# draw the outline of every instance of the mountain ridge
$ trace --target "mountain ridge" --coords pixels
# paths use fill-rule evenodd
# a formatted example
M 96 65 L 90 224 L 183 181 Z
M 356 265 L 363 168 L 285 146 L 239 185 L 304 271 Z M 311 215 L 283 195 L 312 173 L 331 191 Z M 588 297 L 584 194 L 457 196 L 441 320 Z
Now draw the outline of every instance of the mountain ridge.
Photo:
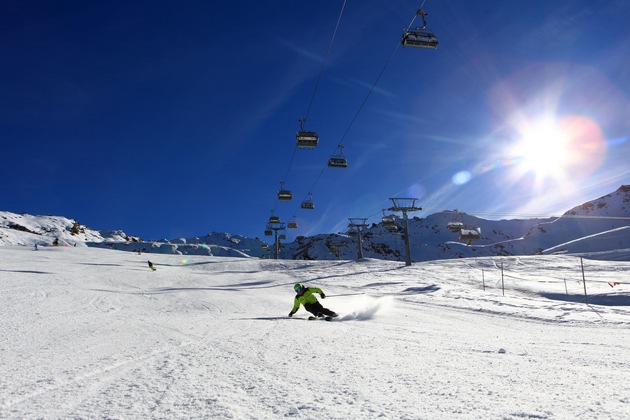
M 600 254 L 606 259 L 628 259 L 630 247 L 630 185 L 623 185 L 616 191 L 574 207 L 559 217 L 545 218 L 488 220 L 457 211 L 447 211 L 431 214 L 424 218 L 414 217 L 409 219 L 411 261 L 419 261 L 499 255 L 526 255 L 560 253 L 586 253 L 595 258 Z M 147 241 L 118 230 L 103 231 L 93 230 L 72 219 L 60 216 L 34 216 L 0 211 L 0 245 L 43 246 L 52 245 L 55 240 L 61 245 L 98 247 L 135 252 L 190 255 L 204 255 L 242 257 L 270 257 L 273 246 L 258 238 L 251 238 L 236 234 L 215 232 L 190 238 L 164 239 Z M 293 242 L 281 244 L 279 258 L 309 260 L 354 259 L 358 257 L 357 238 L 350 233 L 330 233 L 298 238 Z M 394 216 L 395 228 L 388 228 L 381 223 L 374 223 L 362 232 L 363 257 L 403 261 L 405 256 L 402 218 Z M 469 244 L 446 226 L 451 222 L 459 222 L 464 229 L 479 229 L 480 237 Z

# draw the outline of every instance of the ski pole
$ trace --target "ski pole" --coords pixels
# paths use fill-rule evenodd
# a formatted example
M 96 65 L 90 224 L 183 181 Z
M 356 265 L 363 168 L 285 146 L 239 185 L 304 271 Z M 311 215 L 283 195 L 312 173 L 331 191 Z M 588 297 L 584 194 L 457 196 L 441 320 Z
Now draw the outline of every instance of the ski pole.
M 362 292 L 360 293 L 350 293 L 344 294 L 330 295 L 326 295 L 327 299 L 329 297 L 335 297 L 348 296 L 359 295 L 363 295 L 364 293 Z

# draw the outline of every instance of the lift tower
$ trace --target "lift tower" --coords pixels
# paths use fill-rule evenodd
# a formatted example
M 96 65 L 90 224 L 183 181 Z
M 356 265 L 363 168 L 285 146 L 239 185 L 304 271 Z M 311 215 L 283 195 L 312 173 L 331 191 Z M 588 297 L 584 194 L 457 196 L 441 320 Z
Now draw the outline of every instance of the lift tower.
M 278 223 L 269 223 L 267 226 L 267 231 L 273 231 L 274 233 L 274 259 L 276 260 L 278 259 L 280 242 L 279 240 L 278 231 L 284 231 L 285 229 L 285 223 L 281 222 L 276 222 Z
M 393 206 L 387 210 L 397 212 L 403 212 L 404 230 L 406 256 L 405 265 L 407 266 L 411 266 L 410 243 L 409 237 L 408 220 L 407 213 L 410 212 L 423 210 L 419 207 L 416 207 L 415 203 L 417 200 L 417 198 L 389 198 L 393 202 Z
M 348 226 L 350 232 L 356 232 L 358 243 L 358 259 L 363 259 L 362 242 L 362 237 L 361 233 L 368 225 L 366 224 L 367 218 L 349 218 L 350 222 Z

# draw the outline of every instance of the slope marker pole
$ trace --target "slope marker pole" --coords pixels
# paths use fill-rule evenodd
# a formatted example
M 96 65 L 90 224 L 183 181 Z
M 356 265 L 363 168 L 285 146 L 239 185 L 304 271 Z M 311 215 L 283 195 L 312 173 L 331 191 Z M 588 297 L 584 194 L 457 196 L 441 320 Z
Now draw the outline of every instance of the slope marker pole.
M 581 268 L 583 280 L 583 283 L 585 299 L 585 303 L 588 304 L 587 290 L 586 287 L 585 276 L 584 271 L 583 258 L 581 257 L 580 256 Z
M 502 289 L 502 293 L 504 297 L 505 295 L 504 278 L 504 273 L 503 260 L 501 263 L 501 275 Z

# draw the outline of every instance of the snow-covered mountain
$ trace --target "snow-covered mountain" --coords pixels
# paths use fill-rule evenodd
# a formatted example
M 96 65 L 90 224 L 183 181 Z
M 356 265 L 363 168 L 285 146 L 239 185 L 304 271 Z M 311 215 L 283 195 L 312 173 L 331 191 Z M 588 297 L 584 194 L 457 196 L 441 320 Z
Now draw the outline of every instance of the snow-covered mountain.
M 244 257 L 259 256 L 262 246 L 265 242 L 255 238 L 250 238 L 239 235 L 214 232 L 201 237 L 185 238 L 170 240 L 165 239 L 145 242 L 117 242 L 105 241 L 97 243 L 88 243 L 87 246 L 104 247 L 126 251 L 168 254 L 197 255 L 234 257 Z
M 558 218 L 487 220 L 456 211 L 446 211 L 429 215 L 425 218 L 412 217 L 408 220 L 410 239 L 411 260 L 416 261 L 503 255 L 524 255 L 566 253 L 577 253 L 605 259 L 630 259 L 630 186 L 624 185 L 615 192 L 577 206 Z M 56 238 L 60 245 L 83 245 L 136 252 L 169 254 L 250 257 L 268 257 L 270 252 L 262 249 L 267 245 L 264 240 L 226 233 L 212 233 L 200 237 L 144 241 L 120 231 L 98 231 L 87 228 L 74 220 L 56 216 L 38 216 L 0 212 L 0 245 L 50 246 Z M 302 237 L 281 246 L 281 258 L 308 260 L 355 259 L 358 255 L 358 242 L 356 236 L 344 233 Z M 371 225 L 362 232 L 363 257 L 400 261 L 405 259 L 405 250 L 402 219 L 394 216 L 396 227 L 388 229 L 381 223 Z M 462 225 L 463 229 L 478 230 L 479 238 L 471 242 L 460 238 L 460 232 L 450 230 L 447 225 L 454 222 Z
M 82 225 L 78 221 L 59 216 L 35 216 L 27 214 L 18 214 L 4 211 L 0 211 L 0 245 L 5 246 L 10 245 L 43 246 L 52 245 L 56 239 L 59 245 L 70 245 L 105 242 L 140 242 L 140 238 L 128 236 L 122 231 L 101 231 L 93 230 Z
M 533 219 L 487 220 L 454 211 L 437 213 L 424 218 L 410 218 L 408 222 L 409 227 L 411 256 L 413 261 L 423 261 L 453 258 L 505 255 L 526 255 L 560 253 L 587 253 L 592 257 L 607 259 L 627 259 L 630 252 L 630 186 L 621 186 L 617 191 L 569 210 L 559 218 Z M 333 234 L 303 238 L 285 246 L 285 255 L 297 259 L 355 259 L 358 254 L 357 238 L 346 234 Z M 362 233 L 363 257 L 403 260 L 405 256 L 402 219 L 396 218 L 396 231 L 387 230 L 382 224 L 374 224 Z M 468 245 L 466 240 L 460 239 L 460 234 L 447 229 L 448 223 L 459 223 L 468 229 L 480 229 L 480 238 Z
M 263 241 L 225 233 L 213 233 L 205 236 L 185 239 L 145 241 L 138 237 L 130 236 L 121 230 L 111 231 L 102 231 L 94 230 L 82 225 L 76 220 L 58 216 L 36 216 L 25 214 L 19 214 L 4 211 L 0 213 L 0 245 L 49 246 L 56 244 L 60 246 L 86 246 L 107 248 L 128 251 L 167 254 L 202 255 L 245 257 L 250 257 L 252 250 L 260 251 Z

